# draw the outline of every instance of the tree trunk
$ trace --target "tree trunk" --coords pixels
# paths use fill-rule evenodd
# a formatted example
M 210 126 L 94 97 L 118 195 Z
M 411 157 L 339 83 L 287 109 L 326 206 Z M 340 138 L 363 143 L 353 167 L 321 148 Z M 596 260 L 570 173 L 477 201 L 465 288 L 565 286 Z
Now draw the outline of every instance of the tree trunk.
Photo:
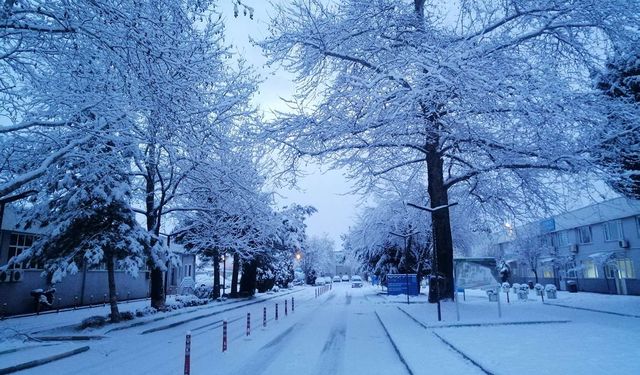
M 113 255 L 107 252 L 105 255 L 105 260 L 107 268 L 108 280 L 109 302 L 111 311 L 110 316 L 111 322 L 116 323 L 120 322 L 120 316 L 118 308 L 117 299 L 116 289 L 115 274 L 115 267 L 114 262 Z
M 245 261 L 242 266 L 243 272 L 243 276 L 240 282 L 240 295 L 244 297 L 245 296 L 254 296 L 257 282 L 257 276 L 258 260 L 254 258 L 250 261 Z
M 231 285 L 230 298 L 237 298 L 238 296 L 238 280 L 239 276 L 240 262 L 239 255 L 236 253 L 234 253 L 233 258 L 232 276 Z
M 453 249 L 451 229 L 449 212 L 449 208 L 444 208 L 436 211 L 432 212 L 432 238 L 435 243 L 437 266 L 438 273 L 444 277 L 444 285 L 441 286 L 440 299 L 453 299 Z M 443 159 L 437 148 L 437 143 L 432 143 L 426 146 L 428 152 L 426 157 L 427 167 L 428 191 L 431 208 L 448 205 L 448 192 L 444 182 L 443 163 Z M 436 300 L 433 295 L 431 300 Z
M 148 144 L 148 158 L 145 162 L 146 173 L 145 178 L 145 207 L 147 231 L 158 237 L 160 229 L 160 218 L 155 206 L 155 180 L 156 182 L 155 173 L 157 161 L 156 158 L 156 148 L 154 144 Z M 151 270 L 150 281 L 150 288 L 151 306 L 156 309 L 160 310 L 164 310 L 165 306 L 166 298 L 164 287 L 164 281 L 163 272 L 161 265 L 155 264 L 151 259 L 148 265 Z M 155 245 L 155 242 L 150 245 Z
M 214 278 L 213 283 L 212 298 L 215 299 L 219 298 L 221 293 L 220 292 L 220 255 L 218 251 L 214 251 L 213 260 Z

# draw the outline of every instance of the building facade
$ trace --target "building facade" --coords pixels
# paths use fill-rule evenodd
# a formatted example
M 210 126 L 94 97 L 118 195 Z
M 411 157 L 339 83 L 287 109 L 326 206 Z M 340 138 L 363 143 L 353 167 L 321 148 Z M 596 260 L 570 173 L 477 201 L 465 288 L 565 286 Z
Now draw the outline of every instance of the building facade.
M 569 284 L 575 283 L 580 291 L 614 294 L 625 294 L 640 295 L 640 281 L 638 277 L 640 269 L 640 201 L 624 198 L 616 198 L 562 214 L 517 228 L 507 228 L 507 235 L 492 245 L 492 252 L 507 263 L 511 270 L 511 281 L 521 283 L 535 280 L 535 275 L 532 269 L 536 269 L 539 284 L 555 284 L 560 290 L 567 290 Z
M 38 289 L 46 290 L 54 286 L 55 290 L 50 308 L 54 309 L 75 307 L 98 304 L 107 302 L 108 296 L 107 272 L 105 267 L 93 268 L 82 267 L 76 274 L 67 276 L 56 284 L 52 285 L 39 265 L 27 262 L 13 266 L 5 271 L 0 271 L 0 316 L 5 316 L 36 312 L 36 302 L 31 292 Z M 33 230 L 25 230 L 19 224 L 17 215 L 11 207 L 6 206 L 1 216 L 0 237 L 0 267 L 7 265 L 10 259 L 30 247 L 38 233 Z M 149 271 L 141 270 L 136 277 L 133 277 L 122 270 L 117 270 L 115 275 L 118 300 L 123 301 L 133 299 L 147 298 L 150 294 Z M 170 269 L 165 279 L 173 283 L 166 286 L 168 294 L 180 292 L 179 287 L 185 276 L 195 274 L 195 256 L 179 252 L 178 256 L 182 263 Z

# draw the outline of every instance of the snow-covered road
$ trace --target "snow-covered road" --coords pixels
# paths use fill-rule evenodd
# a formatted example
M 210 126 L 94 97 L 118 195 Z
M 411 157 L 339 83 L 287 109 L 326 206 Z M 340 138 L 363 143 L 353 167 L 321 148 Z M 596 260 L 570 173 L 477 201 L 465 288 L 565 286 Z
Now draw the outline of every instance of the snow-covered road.
M 503 317 L 498 319 L 495 306 L 480 295 L 469 295 L 461 307 L 462 322 L 457 322 L 452 302 L 443 306 L 444 322 L 438 323 L 435 318 L 435 306 L 425 303 L 423 296 L 410 305 L 401 303 L 402 299 L 381 295 L 372 286 L 354 290 L 344 282 L 316 298 L 314 289 L 310 287 L 288 294 L 279 293 L 272 300 L 213 307 L 137 327 L 108 333 L 106 339 L 89 342 L 91 349 L 84 353 L 23 372 L 27 374 L 183 374 L 185 332 L 192 331 L 191 374 L 368 374 L 432 374 L 436 369 L 438 374 L 555 374 L 577 368 L 594 374 L 603 373 L 615 365 L 617 374 L 639 374 L 640 319 L 555 307 L 533 301 L 503 305 Z M 222 353 L 222 320 L 228 320 L 228 352 Z M 247 313 L 251 314 L 252 335 L 245 335 Z M 268 312 L 267 328 L 262 327 L 263 308 Z M 275 303 L 279 306 L 279 320 L 275 320 Z M 291 311 L 291 297 L 295 297 L 295 312 Z M 283 313 L 286 299 L 289 314 Z

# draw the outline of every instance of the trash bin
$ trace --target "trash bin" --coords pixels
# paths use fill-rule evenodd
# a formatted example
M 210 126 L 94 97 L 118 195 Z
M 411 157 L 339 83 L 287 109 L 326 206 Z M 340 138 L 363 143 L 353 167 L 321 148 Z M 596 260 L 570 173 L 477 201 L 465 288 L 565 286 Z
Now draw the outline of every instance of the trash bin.
M 567 281 L 567 290 L 571 293 L 577 293 L 578 291 L 577 285 L 576 281 L 570 280 L 571 281 Z
M 498 302 L 498 294 L 493 290 L 487 290 L 486 292 L 488 296 L 490 302 Z

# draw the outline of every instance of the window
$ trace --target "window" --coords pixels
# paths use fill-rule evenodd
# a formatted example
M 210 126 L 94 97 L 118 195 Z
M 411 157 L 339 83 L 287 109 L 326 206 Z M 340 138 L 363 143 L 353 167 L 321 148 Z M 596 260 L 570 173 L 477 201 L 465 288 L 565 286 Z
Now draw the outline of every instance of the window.
M 579 228 L 578 229 L 579 239 L 579 243 L 583 244 L 587 244 L 592 242 L 591 226 L 584 226 Z
M 622 229 L 620 220 L 613 220 L 615 221 L 610 221 L 603 224 L 605 241 L 617 241 L 622 239 Z
M 543 277 L 546 278 L 554 278 L 554 271 L 552 266 L 545 266 L 543 269 Z
M 583 272 L 584 278 L 598 278 L 598 271 L 596 266 L 593 260 L 586 260 L 582 261 Z
M 605 267 L 607 279 L 608 278 L 632 279 L 635 278 L 635 273 L 632 260 L 628 259 L 618 259 Z
M 8 258 L 9 260 L 15 256 L 20 255 L 24 251 L 31 247 L 33 243 L 34 237 L 33 235 L 24 234 L 12 233 L 10 237 L 10 240 L 8 252 Z M 12 267 L 17 269 L 22 268 L 39 268 L 37 264 L 28 262 L 24 262 L 22 263 L 13 265 Z
M 556 242 L 558 247 L 567 246 L 569 245 L 569 240 L 568 231 L 561 231 L 556 233 Z

